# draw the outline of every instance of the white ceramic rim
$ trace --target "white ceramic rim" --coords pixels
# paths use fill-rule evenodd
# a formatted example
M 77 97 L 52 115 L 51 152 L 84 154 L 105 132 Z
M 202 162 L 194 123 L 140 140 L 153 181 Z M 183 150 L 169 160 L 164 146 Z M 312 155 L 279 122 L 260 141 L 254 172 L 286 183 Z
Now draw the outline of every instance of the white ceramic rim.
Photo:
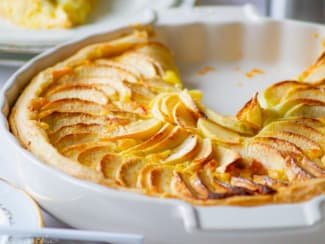
M 83 46 L 96 41 L 92 41 L 109 33 L 129 31 L 129 27 L 124 27 L 92 35 L 62 44 L 54 48 L 48 50 L 29 61 L 9 78 L 3 87 L 0 93 L 0 106 L 2 110 L 0 117 L 0 128 L 4 133 L 6 140 L 26 158 L 32 163 L 54 175 L 62 178 L 66 181 L 87 189 L 100 192 L 112 197 L 117 197 L 130 200 L 145 201 L 149 201 L 153 203 L 160 203 L 173 205 L 179 208 L 183 218 L 185 227 L 187 230 L 192 232 L 201 230 L 216 231 L 230 231 L 232 232 L 259 229 L 259 231 L 286 231 L 291 229 L 298 230 L 302 228 L 311 227 L 320 222 L 322 218 L 321 205 L 325 200 L 325 196 L 319 196 L 302 203 L 267 205 L 252 208 L 215 206 L 207 207 L 193 206 L 183 201 L 175 199 L 164 199 L 147 196 L 134 193 L 115 190 L 93 183 L 79 180 L 43 163 L 30 152 L 21 147 L 17 139 L 8 129 L 8 125 L 6 113 L 8 110 L 8 93 L 19 77 L 26 72 L 38 64 L 44 59 L 50 59 L 54 54 L 75 46 Z M 166 11 L 177 14 L 177 24 L 191 23 L 199 21 L 213 23 L 217 24 L 221 21 L 229 23 L 236 22 L 257 21 L 266 22 L 273 21 L 267 18 L 261 18 L 254 14 L 251 6 L 245 6 L 241 8 L 237 7 L 226 7 L 235 14 L 224 19 L 216 18 L 206 18 L 205 13 L 213 11 L 210 8 L 204 7 L 182 10 L 176 9 Z M 230 213 L 235 212 L 237 217 L 247 219 L 247 218 L 254 219 L 253 223 L 244 227 L 228 225 L 213 217 L 216 213 L 215 211 L 229 212 Z M 314 27 L 325 28 L 321 25 L 288 20 L 292 24 Z M 273 214 L 275 209 L 279 214 L 279 218 L 278 222 L 271 222 L 277 219 Z M 238 17 L 238 11 L 247 14 L 246 18 Z M 220 7 L 215 7 L 216 12 L 220 12 Z M 282 215 L 286 215 L 286 220 L 281 219 Z M 167 22 L 169 26 L 171 21 L 169 18 Z M 164 20 L 158 22 L 159 24 L 164 23 Z M 212 218 L 217 222 L 210 222 Z M 268 218 L 273 220 L 268 222 Z M 225 12 L 224 8 L 221 12 Z M 301 214 L 303 216 L 295 216 Z M 292 216 L 292 221 L 289 220 Z

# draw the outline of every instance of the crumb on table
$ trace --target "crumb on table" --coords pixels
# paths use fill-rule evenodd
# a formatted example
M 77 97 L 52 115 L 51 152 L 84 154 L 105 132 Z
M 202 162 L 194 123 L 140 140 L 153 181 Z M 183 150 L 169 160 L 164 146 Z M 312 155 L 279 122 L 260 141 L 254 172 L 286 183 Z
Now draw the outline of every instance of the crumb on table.
M 315 38 L 315 39 L 319 37 L 319 34 L 316 32 L 313 33 L 313 38 Z
M 255 75 L 260 74 L 264 74 L 264 71 L 260 69 L 256 68 L 254 68 L 252 69 L 244 75 L 246 75 L 246 77 L 251 78 L 253 78 Z
M 211 66 L 206 66 L 204 67 L 197 72 L 199 75 L 203 75 L 207 74 L 207 73 L 215 70 L 215 68 Z

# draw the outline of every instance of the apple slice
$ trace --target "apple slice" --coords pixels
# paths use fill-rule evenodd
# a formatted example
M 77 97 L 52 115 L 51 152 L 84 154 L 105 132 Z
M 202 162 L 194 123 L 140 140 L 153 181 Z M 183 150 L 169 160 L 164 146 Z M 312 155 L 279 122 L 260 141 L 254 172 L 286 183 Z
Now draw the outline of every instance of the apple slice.
M 153 135 L 147 140 L 135 146 L 130 148 L 130 149 L 123 152 L 124 153 L 136 153 L 144 149 L 149 148 L 158 143 L 162 140 L 168 136 L 171 131 L 173 127 L 170 124 L 166 123 L 167 124 L 163 125 L 159 131 Z
M 104 93 L 99 90 L 97 90 L 94 88 L 90 88 L 86 86 L 73 86 L 75 87 L 71 87 L 64 90 L 53 92 L 52 93 L 47 95 L 46 97 L 50 102 L 63 99 L 75 98 L 92 102 L 104 105 L 108 103 L 109 99 Z
M 184 141 L 184 140 L 189 134 L 189 133 L 180 127 L 177 126 L 173 128 L 167 136 L 161 139 L 161 141 L 149 147 L 142 150 L 141 155 L 147 155 L 156 153 L 173 148 L 177 146 Z
M 138 175 L 142 167 L 144 167 L 145 163 L 144 161 L 138 158 L 133 158 L 122 162 L 119 166 L 116 172 L 116 180 L 123 186 L 135 188 L 136 186 Z
M 196 153 L 198 149 L 199 144 L 198 137 L 195 135 L 189 135 L 178 147 L 174 148 L 172 154 L 167 157 L 167 158 L 163 160 L 163 163 L 171 164 L 175 164 L 186 161 L 193 157 Z
M 276 83 L 264 90 L 262 97 L 266 103 L 267 107 L 271 108 L 275 106 L 280 103 L 287 94 L 293 89 L 300 87 L 306 87 L 306 84 L 303 83 L 298 81 L 282 81 L 284 82 L 280 82 Z
M 323 134 L 318 131 L 318 130 L 306 125 L 302 124 L 298 124 L 293 121 L 287 120 L 289 121 L 278 121 L 270 123 L 270 124 L 263 128 L 263 129 L 260 133 L 262 136 L 264 132 L 277 132 L 282 131 L 289 132 L 306 137 L 319 144 L 324 150 L 325 146 L 322 145 L 325 140 L 325 138 Z
M 318 60 L 305 71 L 299 76 L 299 80 L 311 82 L 315 82 L 323 80 L 325 77 L 325 56 L 323 52 L 318 59 Z
M 248 123 L 244 121 L 241 121 L 234 117 L 230 116 L 225 116 L 221 115 L 210 109 L 206 108 L 203 109 L 204 113 L 207 117 L 208 119 L 217 124 L 241 134 L 250 136 L 255 134 L 256 133 L 256 129 Z
M 204 117 L 206 117 L 205 116 L 199 108 L 196 103 L 192 97 L 189 93 L 187 89 L 183 90 L 179 93 L 179 97 L 182 102 L 197 118 Z
M 49 127 L 49 132 L 51 133 L 56 131 L 64 127 L 82 123 L 85 124 L 111 125 L 114 124 L 118 125 L 122 125 L 128 123 L 128 120 L 124 119 L 111 119 L 111 120 L 103 116 L 94 116 L 89 114 L 69 112 L 59 113 L 61 112 L 55 112 L 49 116 L 42 119 L 42 122 L 45 122 Z
M 87 143 L 83 144 L 78 144 L 66 147 L 59 152 L 64 155 L 64 156 L 76 161 L 78 161 L 78 157 L 81 151 L 89 147 L 89 144 Z
M 263 136 L 269 136 L 283 140 L 287 141 L 295 145 L 300 149 L 302 150 L 304 154 L 311 158 L 316 158 L 320 157 L 323 153 L 323 152 L 320 146 L 315 142 L 304 136 L 290 132 L 284 131 L 273 131 L 275 132 L 262 133 Z
M 177 70 L 174 63 L 173 57 L 170 51 L 170 50 L 160 43 L 156 42 L 149 42 L 144 45 L 140 45 L 136 48 L 135 52 L 142 55 L 146 56 L 153 62 L 154 62 L 155 67 L 158 72 L 159 75 L 163 75 L 166 71 L 170 70 L 175 71 Z
M 116 61 L 128 67 L 131 67 L 137 71 L 142 77 L 146 78 L 150 78 L 154 77 L 158 75 L 158 71 L 155 65 L 156 62 L 146 55 L 144 55 L 140 53 L 134 52 L 133 50 L 130 52 L 128 52 L 116 58 Z
M 199 118 L 197 123 L 197 127 L 199 130 L 205 137 L 221 142 L 233 144 L 237 144 L 241 142 L 242 141 L 242 137 L 238 134 L 230 130 L 218 125 L 203 118 Z
M 116 147 L 112 144 L 108 145 L 106 142 L 106 144 L 89 147 L 81 151 L 77 159 L 81 164 L 88 167 L 92 169 L 96 169 L 97 166 L 101 161 L 105 155 L 110 153 L 114 152 L 115 148 Z
M 165 195 L 172 194 L 171 189 L 171 184 L 173 175 L 173 171 L 172 168 L 165 166 L 154 166 L 156 167 L 152 167 L 148 170 L 147 177 L 147 182 L 146 187 L 148 188 L 149 192 L 152 192 Z
M 68 99 L 63 99 L 50 102 L 43 106 L 40 113 L 39 114 L 39 118 L 41 119 L 55 112 L 76 112 L 86 114 L 94 115 L 98 115 L 100 116 L 106 114 L 104 113 L 109 113 L 109 112 L 113 107 L 114 109 L 114 105 L 110 104 L 104 106 L 97 103 L 92 102 L 78 99 L 76 98 L 70 98 Z
M 285 181 L 283 181 L 278 179 L 274 179 L 268 176 L 264 175 L 254 175 L 253 177 L 253 181 L 259 184 L 268 186 L 269 187 L 275 189 L 283 187 L 285 187 L 289 184 Z
M 152 116 L 157 119 L 161 121 L 166 121 L 166 119 L 164 113 L 161 111 L 161 107 L 162 99 L 167 96 L 167 95 L 163 93 L 163 94 L 158 95 L 152 102 L 150 106 L 151 107 L 150 110 Z
M 117 173 L 120 166 L 123 161 L 123 159 L 117 154 L 111 153 L 107 153 L 98 164 L 96 168 L 97 171 L 102 173 L 103 174 L 105 178 L 107 178 L 115 180 L 116 178 Z
M 196 118 L 192 112 L 188 110 L 189 109 L 182 104 L 184 103 L 178 102 L 174 107 L 172 113 L 172 118 L 174 122 L 175 123 L 180 126 L 186 128 L 196 128 L 197 123 L 197 119 Z
M 186 177 L 182 174 L 178 172 L 174 172 L 174 174 L 171 181 L 171 191 L 174 195 L 178 197 L 180 196 L 186 199 L 195 199 L 197 198 L 193 188 L 191 186 Z
M 119 70 L 123 70 L 133 76 L 134 76 L 137 81 L 141 80 L 141 75 L 136 68 L 130 65 L 128 65 L 118 61 L 121 56 L 118 56 L 118 57 L 111 59 L 99 58 L 101 59 L 96 59 L 94 62 L 95 65 L 112 67 L 116 68 Z M 126 55 L 127 54 L 123 54 L 122 56 Z M 133 79 L 130 81 L 134 81 Z
M 128 87 L 128 83 L 123 80 L 120 80 L 116 78 L 102 77 L 70 77 L 69 79 L 63 80 L 58 83 L 59 84 L 65 85 L 69 84 L 80 85 L 94 85 L 102 87 L 104 87 L 104 89 L 110 89 L 108 88 L 115 89 L 113 90 L 119 94 L 119 96 L 120 100 L 124 100 L 126 101 L 130 99 L 132 94 L 132 90 Z
M 173 122 L 174 121 L 173 116 L 173 110 L 177 103 L 178 105 L 179 101 L 179 98 L 177 94 L 172 93 L 172 94 L 164 96 L 161 100 L 161 111 L 164 115 L 167 120 L 171 122 Z
M 101 65 L 85 64 L 87 65 L 82 65 L 77 67 L 74 71 L 74 75 L 78 78 L 83 77 L 93 77 L 110 79 L 122 81 L 127 81 L 132 83 L 136 83 L 137 81 L 137 77 L 123 69 L 116 67 L 105 65 Z
M 153 135 L 155 133 L 160 129 L 162 125 L 161 121 L 160 121 L 156 119 L 150 119 L 146 120 L 141 120 L 133 122 L 124 126 L 119 126 L 115 129 L 109 132 L 107 136 L 110 140 L 113 139 L 127 138 L 140 139 L 146 139 Z
M 66 148 L 67 148 L 74 145 L 81 144 L 89 143 L 97 141 L 99 138 L 98 134 L 90 133 L 79 133 L 75 134 L 71 134 L 61 137 L 54 145 L 58 150 L 59 151 L 66 150 Z
M 194 158 L 193 161 L 194 164 L 201 164 L 212 158 L 214 152 L 212 143 L 210 139 L 206 138 L 205 138 L 201 141 L 200 146 L 200 148 L 198 152 Z
M 301 160 L 300 165 L 305 171 L 306 171 L 312 175 L 318 178 L 325 178 L 325 168 L 323 167 L 319 164 L 305 157 Z
M 251 159 L 255 160 L 263 165 L 265 169 L 275 171 L 283 171 L 286 165 L 286 160 L 281 153 L 276 149 L 270 145 L 263 143 L 255 141 L 250 141 L 245 144 L 245 145 L 241 151 L 241 156 L 242 154 L 243 158 Z
M 313 86 L 309 85 L 311 86 L 301 87 L 297 87 L 293 89 L 290 90 L 284 98 L 284 100 L 303 99 L 308 99 L 317 100 L 323 102 L 325 102 L 325 91 L 323 87 L 319 87 Z
M 59 140 L 63 137 L 68 135 L 82 133 L 90 133 L 103 134 L 106 130 L 107 128 L 104 126 L 96 124 L 88 124 L 80 123 L 82 124 L 77 124 L 63 127 L 60 129 L 49 134 L 48 134 L 50 141 L 56 144 L 58 140 Z
M 246 122 L 253 126 L 254 128 L 259 129 L 263 126 L 263 110 L 260 105 L 258 101 L 258 93 L 256 93 L 254 97 L 244 105 L 244 107 L 238 112 L 236 116 L 238 120 Z
M 309 99 L 297 98 L 299 99 L 286 100 L 282 103 L 278 105 L 278 106 L 274 108 L 278 113 L 282 115 L 285 114 L 293 108 L 300 105 L 319 106 L 325 105 L 324 104 L 324 103 L 318 100 Z
M 268 194 L 272 194 L 276 192 L 275 190 L 270 187 L 269 186 L 256 183 L 255 182 L 245 178 L 241 177 L 233 177 L 235 176 L 231 177 L 231 185 L 238 187 L 245 188 L 253 192 L 264 195 Z
M 309 118 L 324 118 L 325 116 L 325 103 L 323 104 L 319 104 L 315 105 L 311 104 L 299 104 L 293 107 L 288 111 L 285 113 L 285 117 L 297 117 L 301 116 Z
M 224 173 L 228 171 L 228 167 L 240 159 L 241 159 L 241 155 L 237 151 L 223 147 L 223 146 L 216 145 L 214 148 L 215 154 L 215 159 L 218 163 L 219 164 L 215 171 L 217 171 L 221 173 Z
M 285 171 L 289 180 L 289 181 L 294 182 L 301 181 L 305 181 L 309 180 L 314 177 L 297 165 L 296 161 L 292 158 L 288 157 L 286 160 L 286 165 L 285 163 L 286 169 L 286 171 Z
M 43 96 L 50 96 L 56 93 L 58 93 L 62 91 L 70 90 L 74 88 L 83 88 L 94 89 L 94 90 L 102 92 L 105 95 L 111 98 L 115 96 L 116 95 L 116 91 L 111 86 L 103 84 L 98 83 L 80 82 L 77 81 L 75 82 L 61 84 L 57 84 L 55 83 L 48 88 L 42 95 Z
M 147 185 L 149 180 L 148 177 L 149 177 L 148 174 L 150 171 L 158 166 L 157 164 L 152 164 L 148 163 L 142 167 L 139 171 L 136 184 L 136 188 L 142 189 L 146 191 L 147 189 Z
M 270 145 L 271 146 L 283 154 L 292 156 L 293 157 L 299 157 L 303 156 L 303 153 L 301 149 L 294 144 L 286 140 L 285 140 L 270 136 L 268 137 L 264 136 L 266 137 L 260 137 L 254 138 L 254 142 L 255 141 Z

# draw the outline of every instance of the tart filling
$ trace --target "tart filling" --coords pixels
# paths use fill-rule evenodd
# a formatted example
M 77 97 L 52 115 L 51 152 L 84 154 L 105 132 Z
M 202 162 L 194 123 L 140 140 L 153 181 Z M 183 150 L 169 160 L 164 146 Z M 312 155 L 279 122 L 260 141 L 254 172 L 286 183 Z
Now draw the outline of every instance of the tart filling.
M 275 84 L 265 90 L 261 96 L 256 95 L 234 116 L 224 116 L 206 107 L 201 101 L 202 92 L 184 88 L 169 49 L 161 43 L 152 40 L 147 32 L 138 30 L 107 43 L 101 43 L 85 47 L 71 57 L 41 72 L 33 78 L 12 109 L 9 120 L 11 129 L 23 146 L 36 155 L 40 160 L 73 176 L 113 188 L 134 191 L 152 196 L 183 199 L 193 204 L 214 205 L 224 204 L 237 205 L 254 205 L 302 201 L 323 193 L 325 189 L 325 163 L 324 154 L 325 142 L 324 127 L 325 103 L 323 73 L 325 58 L 321 57 L 316 64 L 302 74 L 299 81 L 286 81 Z

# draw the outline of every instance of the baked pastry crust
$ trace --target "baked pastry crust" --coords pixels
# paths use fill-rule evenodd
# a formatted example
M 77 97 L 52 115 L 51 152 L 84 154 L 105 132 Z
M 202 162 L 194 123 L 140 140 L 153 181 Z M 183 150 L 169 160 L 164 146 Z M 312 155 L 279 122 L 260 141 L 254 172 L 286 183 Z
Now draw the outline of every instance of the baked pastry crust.
M 113 41 L 87 46 L 69 58 L 37 74 L 24 90 L 13 107 L 9 119 L 11 130 L 24 146 L 43 162 L 79 179 L 94 182 L 116 189 L 136 192 L 158 197 L 179 198 L 196 205 L 235 205 L 248 206 L 272 203 L 288 203 L 304 201 L 325 192 L 324 131 L 325 98 L 322 94 L 325 82 L 319 79 L 324 63 L 324 56 L 300 77 L 301 81 L 286 81 L 275 84 L 265 90 L 262 96 L 255 95 L 234 117 L 221 115 L 205 107 L 200 101 L 201 92 L 183 89 L 171 52 L 162 44 L 151 40 L 147 31 L 136 30 Z

